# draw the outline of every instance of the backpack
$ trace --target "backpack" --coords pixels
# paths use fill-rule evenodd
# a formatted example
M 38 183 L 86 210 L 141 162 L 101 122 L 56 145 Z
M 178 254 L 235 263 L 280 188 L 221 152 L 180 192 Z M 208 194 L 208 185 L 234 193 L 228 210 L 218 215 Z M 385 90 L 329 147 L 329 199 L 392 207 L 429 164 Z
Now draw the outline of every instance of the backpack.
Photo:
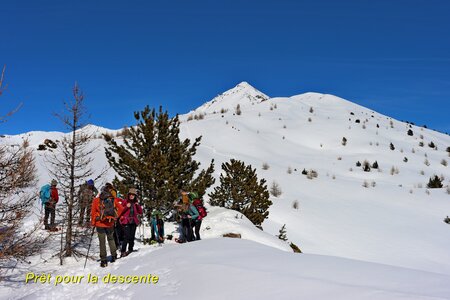
M 105 199 L 100 199 L 100 202 L 99 206 L 100 210 L 100 221 L 114 222 L 117 218 L 118 217 L 117 210 L 115 204 L 115 199 L 113 198 L 107 198 Z
M 202 201 L 199 199 L 195 199 L 192 204 L 195 206 L 198 211 L 199 215 L 198 219 L 199 221 L 206 217 L 207 216 L 207 212 L 204 206 L 203 205 Z
M 39 195 L 41 200 L 42 205 L 44 205 L 49 201 L 51 196 L 51 192 L 50 188 L 51 188 L 49 184 L 47 184 L 41 187 Z

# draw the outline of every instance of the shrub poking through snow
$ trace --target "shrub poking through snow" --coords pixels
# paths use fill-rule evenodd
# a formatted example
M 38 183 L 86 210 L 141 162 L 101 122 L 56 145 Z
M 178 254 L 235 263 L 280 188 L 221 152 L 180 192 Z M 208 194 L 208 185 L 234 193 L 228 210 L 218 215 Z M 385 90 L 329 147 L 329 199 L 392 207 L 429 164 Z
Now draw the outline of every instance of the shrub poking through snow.
M 309 170 L 307 174 L 307 178 L 310 179 L 317 178 L 318 176 L 318 172 L 314 170 L 310 169 L 312 170 Z
M 365 159 L 362 165 L 362 169 L 363 167 L 364 172 L 370 172 L 371 170 L 370 163 L 366 160 Z
M 430 177 L 429 181 L 427 185 L 427 188 L 442 188 L 443 186 L 441 178 L 438 177 L 440 176 L 435 175 L 431 177 Z
M 347 139 L 344 137 L 343 136 L 341 144 L 344 146 L 346 146 L 347 142 Z
M 281 196 L 282 192 L 280 185 L 275 181 L 273 181 L 270 189 L 270 194 L 275 197 L 277 197 Z
M 302 252 L 299 247 L 292 242 L 291 241 L 290 246 L 294 253 L 302 253 Z

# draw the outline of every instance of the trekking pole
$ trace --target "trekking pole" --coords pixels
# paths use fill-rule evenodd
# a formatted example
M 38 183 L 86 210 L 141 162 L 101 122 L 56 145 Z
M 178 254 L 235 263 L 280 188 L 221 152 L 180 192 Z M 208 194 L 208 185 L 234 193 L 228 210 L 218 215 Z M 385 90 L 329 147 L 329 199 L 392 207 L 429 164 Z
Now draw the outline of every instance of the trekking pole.
M 92 231 L 89 244 L 88 249 L 86 256 L 85 264 L 84 265 L 84 269 L 85 269 L 88 257 L 88 256 L 90 249 L 92 241 L 92 239 L 94 234 L 95 226 L 94 228 L 93 226 Z
M 142 226 L 142 232 L 140 238 L 141 238 L 141 242 L 143 243 L 145 239 L 144 236 L 145 229 L 144 220 L 142 216 L 142 220 L 140 226 L 141 228 Z
M 141 221 L 140 227 L 142 227 L 142 233 L 140 237 L 141 241 L 141 243 L 144 243 L 145 240 L 144 235 L 145 230 L 144 219 L 144 209 L 142 209 Z

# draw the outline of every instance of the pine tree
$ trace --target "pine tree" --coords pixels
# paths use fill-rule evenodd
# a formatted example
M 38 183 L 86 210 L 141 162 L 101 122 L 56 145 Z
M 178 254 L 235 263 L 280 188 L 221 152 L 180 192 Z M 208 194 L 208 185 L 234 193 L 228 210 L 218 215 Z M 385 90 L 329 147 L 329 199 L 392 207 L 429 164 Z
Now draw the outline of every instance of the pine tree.
M 395 145 L 394 147 L 393 143 L 390 143 L 390 148 L 391 150 L 395 150 Z
M 286 225 L 285 223 L 279 231 L 279 233 L 278 238 L 283 241 L 287 241 L 288 240 L 285 227 L 286 227 Z
M 136 126 L 130 127 L 128 135 L 123 137 L 123 144 L 108 136 L 103 136 L 109 145 L 105 150 L 107 160 L 121 178 L 116 177 L 114 181 L 120 192 L 125 194 L 128 188 L 133 186 L 140 190 L 147 216 L 155 208 L 165 212 L 171 210 L 173 201 L 179 196 L 179 189 L 196 192 L 202 197 L 215 180 L 212 175 L 214 171 L 214 161 L 212 160 L 208 168 L 199 172 L 198 176 L 194 176 L 201 164 L 193 159 L 201 140 L 201 136 L 196 138 L 192 144 L 189 139 L 181 140 L 179 136 L 180 126 L 178 115 L 172 118 L 160 107 L 158 112 L 154 109 L 150 109 L 147 105 L 142 112 L 135 112 L 134 116 L 137 122 Z
M 379 166 L 377 161 L 376 161 L 372 164 L 372 168 L 374 169 L 378 169 Z
M 413 132 L 410 128 L 407 132 L 407 133 L 409 136 L 413 136 Z
M 430 177 L 429 181 L 427 185 L 428 188 L 442 188 L 443 186 L 442 181 L 437 175 L 433 175 L 435 176 Z
M 262 224 L 269 214 L 268 209 L 272 203 L 269 199 L 269 193 L 265 179 L 258 180 L 256 170 L 249 165 L 247 167 L 242 161 L 231 159 L 230 162 L 222 163 L 222 168 L 225 173 L 220 175 L 220 185 L 216 187 L 213 192 L 209 194 L 210 198 L 210 204 L 216 206 L 220 206 L 238 211 L 245 215 L 253 224 L 258 225 Z

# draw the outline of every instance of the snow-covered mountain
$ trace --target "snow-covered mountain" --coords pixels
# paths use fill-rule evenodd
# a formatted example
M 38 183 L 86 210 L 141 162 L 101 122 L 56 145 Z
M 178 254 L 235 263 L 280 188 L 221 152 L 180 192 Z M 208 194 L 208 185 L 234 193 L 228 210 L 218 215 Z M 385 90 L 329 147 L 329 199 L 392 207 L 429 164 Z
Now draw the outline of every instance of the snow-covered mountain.
M 184 277 L 186 270 L 199 268 L 198 275 L 209 293 L 217 292 L 213 298 L 200 294 L 200 299 L 249 298 L 246 288 L 268 285 L 261 277 L 271 271 L 271 277 L 281 278 L 273 287 L 281 299 L 307 298 L 378 299 L 423 299 L 449 297 L 450 287 L 444 284 L 450 277 L 450 226 L 442 221 L 450 213 L 449 170 L 447 163 L 450 159 L 447 149 L 450 145 L 450 136 L 396 120 L 333 95 L 307 93 L 286 98 L 271 98 L 244 82 L 181 117 L 181 137 L 193 138 L 203 136 L 196 158 L 205 167 L 213 157 L 216 162 L 215 177 L 219 177 L 222 163 L 232 158 L 240 159 L 257 168 L 258 176 L 267 179 L 269 187 L 275 182 L 280 186 L 282 193 L 279 197 L 273 197 L 269 217 L 263 224 L 264 232 L 256 231 L 243 220 L 234 218 L 237 213 L 210 207 L 212 214 L 205 221 L 202 232 L 206 238 L 215 238 L 228 229 L 241 233 L 243 238 L 256 242 L 206 240 L 181 247 L 164 247 L 156 252 L 140 252 L 136 259 L 158 257 L 181 263 L 181 269 L 158 261 L 147 266 L 168 276 L 158 292 L 168 298 L 182 298 L 181 294 L 191 282 Z M 34 150 L 47 139 L 60 139 L 63 134 L 52 132 L 31 132 L 26 134 L 1 138 L 2 143 L 19 144 L 23 138 L 28 138 Z M 92 143 L 100 148 L 96 155 L 96 165 L 99 170 L 107 164 L 102 148 L 105 144 L 99 134 L 117 132 L 92 125 L 86 129 L 99 135 Z M 288 239 L 298 245 L 305 255 L 277 252 L 290 249 L 274 237 L 285 223 Z M 49 180 L 45 167 L 45 151 L 36 151 L 41 184 Z M 427 189 L 426 185 L 433 174 L 444 178 L 444 189 Z M 126 266 L 121 261 L 113 269 L 122 272 L 132 272 L 137 260 Z M 141 287 L 130 286 L 131 294 L 118 293 L 124 298 L 142 295 Z M 237 280 L 219 278 L 225 283 L 221 288 L 212 282 L 220 272 Z M 356 162 L 373 164 L 376 160 L 379 166 L 366 172 Z M 67 292 L 74 298 L 81 295 L 67 286 L 56 291 Z M 303 169 L 317 171 L 318 177 L 308 177 L 301 173 Z M 105 295 L 112 297 L 112 293 L 98 290 L 91 295 Z M 191 258 L 186 261 L 181 258 L 184 248 Z M 227 290 L 230 285 L 236 285 L 237 289 L 235 295 Z M 110 180 L 114 176 L 112 168 L 105 180 Z M 231 263 L 239 255 L 239 267 Z M 38 289 L 33 289 L 29 297 L 36 297 Z M 267 291 L 264 298 L 272 298 L 274 294 Z M 241 114 L 236 114 L 236 108 L 239 103 Z M 204 264 L 200 256 L 208 258 Z M 93 262 L 90 270 L 97 268 Z

